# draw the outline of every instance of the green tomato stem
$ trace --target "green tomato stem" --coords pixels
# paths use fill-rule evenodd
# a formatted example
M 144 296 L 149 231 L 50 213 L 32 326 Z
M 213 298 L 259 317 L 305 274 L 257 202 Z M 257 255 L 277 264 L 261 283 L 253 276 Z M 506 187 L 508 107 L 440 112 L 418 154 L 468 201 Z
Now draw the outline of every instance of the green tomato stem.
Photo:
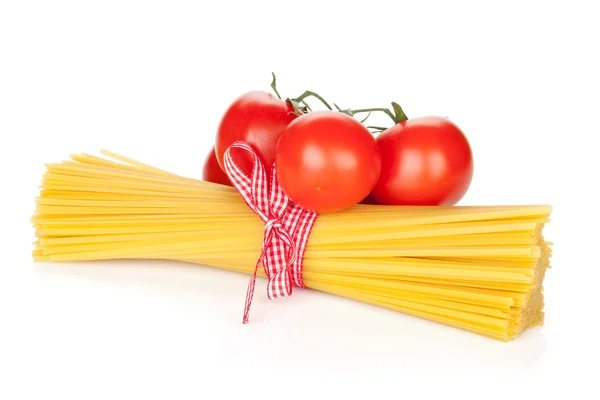
M 392 106 L 394 110 L 396 123 L 399 123 L 404 121 L 408 119 L 408 118 L 398 103 L 392 102 Z
M 397 124 L 396 118 L 389 109 L 385 108 L 372 108 L 370 109 L 349 110 L 349 114 L 353 116 L 354 114 L 361 113 L 370 112 L 368 113 L 375 112 L 382 112 L 389 116 L 395 124 L 396 122 Z
M 281 97 L 276 87 L 276 77 L 274 73 L 272 71 L 272 78 L 273 78 L 271 83 L 271 87 L 274 91 L 278 98 L 281 99 Z
M 399 104 L 395 102 L 391 102 L 392 110 L 383 107 L 377 108 L 369 108 L 353 110 L 351 109 L 341 109 L 337 104 L 333 103 L 338 112 L 354 117 L 355 114 L 363 113 L 367 113 L 369 114 L 359 122 L 364 123 L 369 118 L 372 112 L 382 112 L 389 116 L 395 124 L 397 124 L 407 120 L 408 118 Z M 307 111 L 312 112 L 311 106 L 304 100 L 309 97 L 313 97 L 317 99 L 327 107 L 327 109 L 332 110 L 332 108 L 324 98 L 318 94 L 312 91 L 306 91 L 298 97 L 294 98 L 287 98 L 286 101 L 292 105 L 294 110 L 294 114 L 299 116 L 300 115 Z M 276 87 L 276 76 L 272 71 L 272 78 L 271 87 L 279 99 L 282 99 Z M 388 128 L 376 127 L 367 127 L 380 130 L 384 130 Z M 300 105 L 304 106 L 302 109 Z
M 299 103 L 303 103 L 305 98 L 310 97 L 314 97 L 321 101 L 329 110 L 333 110 L 332 109 L 328 102 L 324 100 L 321 96 L 314 92 L 310 91 L 305 91 L 303 94 L 298 97 L 293 99 L 295 101 Z

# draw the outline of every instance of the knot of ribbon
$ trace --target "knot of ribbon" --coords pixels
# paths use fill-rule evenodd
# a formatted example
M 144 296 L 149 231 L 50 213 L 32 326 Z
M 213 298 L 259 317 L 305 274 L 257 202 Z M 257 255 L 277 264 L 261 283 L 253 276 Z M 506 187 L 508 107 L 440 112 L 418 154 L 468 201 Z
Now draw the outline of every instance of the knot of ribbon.
M 267 295 L 270 299 L 291 296 L 293 286 L 305 287 L 302 278 L 302 264 L 308 238 L 318 214 L 305 209 L 293 203 L 285 194 L 277 182 L 275 165 L 272 170 L 271 179 L 268 179 L 265 168 L 255 151 L 246 142 L 236 141 L 226 151 L 224 155 L 225 172 L 250 209 L 259 216 L 265 225 L 261 254 L 257 262 L 248 287 L 243 317 L 243 323 L 247 323 L 255 285 L 258 268 L 263 265 L 267 280 Z M 232 149 L 242 150 L 253 156 L 253 164 L 251 176 L 247 176 L 235 163 L 232 156 Z

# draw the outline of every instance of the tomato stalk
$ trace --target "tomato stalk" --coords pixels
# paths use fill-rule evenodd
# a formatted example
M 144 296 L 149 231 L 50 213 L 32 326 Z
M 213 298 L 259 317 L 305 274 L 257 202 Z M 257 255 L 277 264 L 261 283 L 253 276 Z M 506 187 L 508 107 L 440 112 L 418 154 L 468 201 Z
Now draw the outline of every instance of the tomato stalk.
M 292 105 L 294 109 L 294 114 L 299 116 L 307 111 L 312 111 L 311 106 L 304 100 L 308 97 L 314 97 L 321 101 L 330 111 L 332 109 L 328 102 L 321 96 L 314 92 L 310 91 L 306 91 L 299 96 L 295 98 L 287 98 L 286 101 Z M 271 87 L 279 99 L 283 99 L 282 98 L 277 89 L 276 84 L 276 76 L 272 71 L 272 78 Z
M 368 129 L 372 129 L 375 131 L 372 133 L 379 133 L 384 131 L 390 128 L 386 127 L 372 126 L 367 126 Z
M 271 87 L 274 91 L 278 98 L 281 99 L 281 97 L 276 87 L 276 77 L 274 73 L 272 71 L 272 78 L 273 78 L 271 83 Z
M 331 106 L 321 96 L 314 92 L 310 91 L 305 91 L 303 94 L 296 98 L 289 98 L 285 100 L 290 103 L 294 108 L 294 113 L 299 116 L 307 111 L 312 111 L 307 102 L 306 104 L 305 98 L 310 97 L 314 97 L 321 101 L 329 110 L 332 110 Z M 304 107 L 304 109 L 300 107 L 301 103 Z
M 395 102 L 391 102 L 392 110 L 385 108 L 371 108 L 352 110 L 354 109 L 341 109 L 337 104 L 333 103 L 338 112 L 346 114 L 353 117 L 357 114 L 364 113 L 368 113 L 366 117 L 359 122 L 363 123 L 368 119 L 372 112 L 382 112 L 389 116 L 396 125 L 408 119 L 405 113 L 399 104 Z M 311 106 L 304 100 L 309 97 L 313 97 L 317 99 L 325 105 L 327 109 L 332 110 L 332 108 L 324 98 L 315 92 L 307 90 L 299 96 L 295 98 L 287 98 L 286 101 L 292 105 L 294 110 L 294 114 L 299 116 L 308 111 L 312 112 Z M 279 99 L 282 99 L 276 87 L 276 77 L 274 73 L 272 74 L 273 79 L 271 83 L 271 87 Z M 368 126 L 368 128 L 383 131 L 387 129 L 387 128 L 375 126 Z
M 303 94 L 293 100 L 297 101 L 298 102 L 303 102 L 303 100 L 307 97 L 314 97 L 321 101 L 329 110 L 332 110 L 331 106 L 321 96 L 314 92 L 310 91 L 305 91 Z
M 354 116 L 355 114 L 369 112 L 367 113 L 376 112 L 382 112 L 389 116 L 395 124 L 402 122 L 408 119 L 406 115 L 398 103 L 392 102 L 392 107 L 394 111 L 393 112 L 386 108 L 375 108 L 352 110 L 353 109 L 343 110 L 339 111 L 346 113 L 351 116 Z

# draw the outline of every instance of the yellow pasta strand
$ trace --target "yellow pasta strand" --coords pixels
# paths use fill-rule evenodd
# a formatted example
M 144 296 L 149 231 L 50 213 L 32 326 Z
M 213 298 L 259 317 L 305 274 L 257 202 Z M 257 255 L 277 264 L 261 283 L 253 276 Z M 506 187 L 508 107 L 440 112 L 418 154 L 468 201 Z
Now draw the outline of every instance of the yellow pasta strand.
M 448 206 L 438 207 L 358 205 L 343 212 L 319 215 L 311 234 L 305 255 L 303 277 L 307 287 L 413 315 L 504 341 L 513 339 L 528 328 L 543 323 L 543 281 L 551 255 L 550 244 L 543 239 L 542 231 L 551 214 L 551 206 Z M 264 227 L 233 188 L 180 176 L 108 151 L 101 151 L 105 158 L 84 154 L 71 156 L 71 160 L 47 165 L 33 220 L 37 237 L 32 254 L 35 261 L 52 262 L 121 259 L 164 259 L 203 264 L 251 275 L 261 250 Z

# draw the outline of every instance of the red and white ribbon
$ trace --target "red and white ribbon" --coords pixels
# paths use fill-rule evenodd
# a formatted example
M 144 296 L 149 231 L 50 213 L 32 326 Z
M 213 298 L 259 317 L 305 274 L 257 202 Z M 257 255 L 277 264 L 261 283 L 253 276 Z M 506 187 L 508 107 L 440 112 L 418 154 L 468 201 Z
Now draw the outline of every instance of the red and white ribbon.
M 284 297 L 292 295 L 292 286 L 305 287 L 302 278 L 302 264 L 308 238 L 318 214 L 302 208 L 291 201 L 285 194 L 277 182 L 275 166 L 273 166 L 271 182 L 268 180 L 265 168 L 257 155 L 249 145 L 241 141 L 236 141 L 226 151 L 224 155 L 225 171 L 234 186 L 242 196 L 249 208 L 258 215 L 265 224 L 265 230 L 262 247 L 262 252 L 256 265 L 248 287 L 243 318 L 243 322 L 247 324 L 250 307 L 252 301 L 258 268 L 262 264 L 268 279 L 267 288 L 267 295 L 269 299 Z M 248 152 L 254 159 L 253 164 L 252 177 L 247 176 L 235 163 L 231 154 L 231 149 L 239 149 Z

